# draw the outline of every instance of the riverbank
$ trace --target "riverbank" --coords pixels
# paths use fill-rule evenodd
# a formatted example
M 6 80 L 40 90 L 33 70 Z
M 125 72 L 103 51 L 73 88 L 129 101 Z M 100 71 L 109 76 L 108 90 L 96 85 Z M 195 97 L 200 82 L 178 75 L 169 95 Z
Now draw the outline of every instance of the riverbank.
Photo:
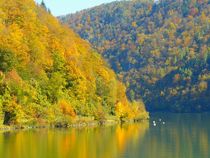
M 4 125 L 0 125 L 0 132 L 5 132 L 21 130 L 39 129 L 56 128 L 80 128 L 89 127 L 106 126 L 111 126 L 119 124 L 127 124 L 140 122 L 144 122 L 149 120 L 149 118 L 144 119 L 140 120 L 126 120 L 122 121 L 116 117 L 114 117 L 104 120 L 95 120 L 92 118 L 88 117 L 84 117 L 73 121 L 71 123 L 61 122 L 53 124 L 32 125 L 10 125 L 12 126 Z

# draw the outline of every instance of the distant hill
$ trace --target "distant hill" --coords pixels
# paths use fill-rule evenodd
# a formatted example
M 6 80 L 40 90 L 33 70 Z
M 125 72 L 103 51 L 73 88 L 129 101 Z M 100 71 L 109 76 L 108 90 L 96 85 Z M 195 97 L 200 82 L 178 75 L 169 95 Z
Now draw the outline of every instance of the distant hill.
M 59 18 L 63 23 L 67 23 L 71 27 L 83 38 L 89 41 L 102 55 L 109 63 L 114 70 L 126 85 L 128 90 L 127 93 L 131 100 L 142 98 L 146 104 L 147 108 L 151 111 L 163 110 L 165 111 L 188 112 L 194 112 L 210 110 L 210 17 L 210 0 L 161 0 L 154 3 L 153 0 L 136 0 L 134 1 L 120 1 L 102 5 L 73 14 L 67 15 Z
M 104 120 L 108 115 L 116 116 L 120 118 L 131 118 L 142 116 L 142 118 L 147 115 L 144 109 L 143 103 L 136 103 L 131 108 L 131 104 L 127 99 L 124 85 L 117 80 L 115 74 L 92 48 L 89 43 L 83 40 L 69 28 L 61 25 L 56 18 L 49 14 L 43 5 L 37 6 L 33 0 L 1 0 L 0 5 L 0 121 L 9 125 L 28 125 L 63 124 L 73 122 L 78 116 L 85 117 L 93 117 L 99 120 Z

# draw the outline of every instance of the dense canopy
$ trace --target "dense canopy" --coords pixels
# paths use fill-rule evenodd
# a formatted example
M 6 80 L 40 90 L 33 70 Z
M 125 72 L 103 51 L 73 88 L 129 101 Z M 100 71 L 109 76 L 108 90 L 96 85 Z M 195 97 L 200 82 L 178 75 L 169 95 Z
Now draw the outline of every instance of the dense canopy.
M 162 110 L 182 112 L 186 112 L 210 110 L 210 0 L 160 0 L 155 2 L 152 0 L 134 0 L 132 1 L 119 1 L 103 5 L 65 16 L 59 17 L 62 22 L 67 23 L 83 38 L 92 43 L 108 62 L 122 80 L 126 85 L 128 90 L 127 93 L 132 100 L 142 98 L 149 110 Z
M 1 0 L 0 3 L 0 112 L 1 116 L 0 119 L 5 124 L 28 124 L 33 125 L 62 123 L 71 121 L 79 116 L 83 116 L 93 117 L 97 119 L 111 115 L 122 117 L 131 118 L 146 114 L 143 103 L 136 103 L 133 106 L 127 99 L 124 85 L 117 80 L 114 73 L 101 58 L 91 47 L 89 43 L 83 40 L 69 28 L 61 25 L 56 18 L 49 14 L 43 5 L 37 6 L 33 0 Z

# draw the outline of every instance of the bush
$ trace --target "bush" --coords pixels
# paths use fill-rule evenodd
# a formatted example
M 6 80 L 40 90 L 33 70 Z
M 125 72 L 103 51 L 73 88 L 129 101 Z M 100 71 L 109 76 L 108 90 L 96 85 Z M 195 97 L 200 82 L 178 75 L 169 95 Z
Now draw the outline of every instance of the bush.
M 95 111 L 94 116 L 95 121 L 96 120 L 101 124 L 103 124 L 106 120 L 105 112 L 104 112 L 102 108 L 99 108 Z
M 76 117 L 76 114 L 74 110 L 70 104 L 71 103 L 69 103 L 65 100 L 60 100 L 58 103 L 59 106 L 63 114 L 71 117 Z
M 4 118 L 4 124 L 7 125 L 22 125 L 26 123 L 28 121 L 25 119 L 25 115 L 22 109 L 21 105 L 17 104 L 15 98 L 12 98 L 12 100 L 7 100 L 3 102 L 3 111 L 5 115 Z

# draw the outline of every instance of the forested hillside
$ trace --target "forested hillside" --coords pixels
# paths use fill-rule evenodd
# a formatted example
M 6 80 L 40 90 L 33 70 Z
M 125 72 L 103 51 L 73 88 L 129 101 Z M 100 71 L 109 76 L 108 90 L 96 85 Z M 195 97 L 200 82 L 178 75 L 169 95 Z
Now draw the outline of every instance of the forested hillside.
M 154 2 L 153 0 L 131 0 L 129 1 L 120 1 L 106 4 L 65 16 L 59 17 L 62 22 L 66 23 L 70 26 L 83 38 L 89 41 L 102 55 L 109 63 L 113 69 L 117 72 L 119 77 L 126 85 L 128 90 L 127 93 L 131 100 L 142 98 L 147 107 L 150 111 L 162 110 L 166 111 L 187 112 L 193 112 L 210 110 L 210 0 L 162 0 Z
M 99 120 L 104 119 L 108 116 L 116 116 L 119 118 L 131 119 L 137 117 L 147 117 L 147 113 L 145 112 L 143 103 L 139 102 L 135 102 L 131 105 L 125 94 L 126 89 L 123 84 L 116 80 L 116 76 L 113 71 L 108 68 L 106 64 L 101 58 L 90 46 L 87 42 L 83 40 L 69 28 L 61 25 L 56 18 L 49 14 L 43 6 L 37 6 L 33 0 L 1 0 L 0 3 L 0 121 L 7 125 L 30 125 L 61 124 L 67 124 L 80 117 L 93 117 Z

